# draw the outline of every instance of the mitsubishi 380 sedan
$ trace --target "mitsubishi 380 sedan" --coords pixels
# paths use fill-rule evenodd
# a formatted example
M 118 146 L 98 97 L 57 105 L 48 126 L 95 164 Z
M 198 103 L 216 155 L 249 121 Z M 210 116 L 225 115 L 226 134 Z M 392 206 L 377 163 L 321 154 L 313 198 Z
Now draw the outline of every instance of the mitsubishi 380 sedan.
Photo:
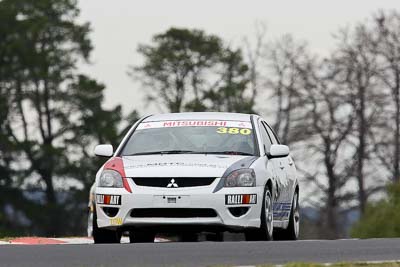
M 111 157 L 99 170 L 91 191 L 89 221 L 91 230 L 95 243 L 119 243 L 122 233 L 129 233 L 130 242 L 153 242 L 156 234 L 165 234 L 174 233 L 194 242 L 199 233 L 221 234 L 226 231 L 244 233 L 246 240 L 296 240 L 299 235 L 299 186 L 296 173 L 296 168 L 287 146 L 280 143 L 278 138 L 269 125 L 259 115 L 209 112 L 194 113 L 175 113 L 146 116 L 134 124 L 115 151 L 111 145 L 104 144 L 96 146 L 95 151 L 96 156 Z

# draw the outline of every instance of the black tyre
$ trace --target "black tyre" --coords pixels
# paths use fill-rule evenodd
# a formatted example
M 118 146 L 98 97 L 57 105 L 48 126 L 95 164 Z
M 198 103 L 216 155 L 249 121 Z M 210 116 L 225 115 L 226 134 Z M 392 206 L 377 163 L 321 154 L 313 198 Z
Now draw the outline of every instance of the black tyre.
M 111 230 L 99 228 L 97 224 L 97 215 L 95 210 L 93 213 L 93 230 L 92 230 L 94 242 L 96 244 L 104 244 L 109 243 L 107 244 L 114 243 L 120 243 L 121 237 L 121 232 L 120 232 L 116 230 Z
M 130 243 L 153 243 L 155 238 L 155 233 L 153 232 L 137 230 L 135 231 L 130 231 L 129 233 L 129 237 Z
M 289 218 L 289 223 L 287 228 L 285 229 L 278 229 L 274 232 L 274 236 L 276 240 L 296 240 L 299 238 L 300 226 L 300 219 L 298 198 L 298 192 L 296 191 L 293 197 L 292 204 L 291 212 Z
M 188 233 L 184 233 L 180 235 L 180 241 L 183 242 L 198 242 L 199 238 L 199 237 L 198 233 L 186 232 Z
M 264 193 L 261 214 L 261 224 L 260 228 L 256 229 L 250 229 L 245 232 L 245 237 L 246 241 L 268 241 L 273 240 L 273 204 L 272 195 L 271 191 L 267 185 L 264 190 Z
M 222 232 L 216 232 L 214 233 L 209 233 L 205 235 L 205 239 L 206 241 L 223 242 L 224 240 L 224 233 Z

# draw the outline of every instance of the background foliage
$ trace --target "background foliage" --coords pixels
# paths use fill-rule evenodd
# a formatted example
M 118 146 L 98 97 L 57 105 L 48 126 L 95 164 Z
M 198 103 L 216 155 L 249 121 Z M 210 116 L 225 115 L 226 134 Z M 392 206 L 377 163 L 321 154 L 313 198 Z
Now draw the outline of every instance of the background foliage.
M 364 216 L 360 220 L 353 228 L 351 235 L 355 237 L 364 238 L 369 238 L 373 237 L 377 238 L 396 237 L 400 237 L 400 227 L 399 223 L 400 219 L 399 211 L 400 207 L 400 184 L 389 185 L 388 192 L 388 198 L 377 202 L 368 204 Z

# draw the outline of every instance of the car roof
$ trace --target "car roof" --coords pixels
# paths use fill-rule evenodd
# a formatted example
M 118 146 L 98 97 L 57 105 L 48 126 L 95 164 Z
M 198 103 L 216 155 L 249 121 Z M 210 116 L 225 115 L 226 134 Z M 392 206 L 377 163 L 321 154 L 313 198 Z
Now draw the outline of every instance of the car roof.
M 236 113 L 214 112 L 184 112 L 182 113 L 169 113 L 152 115 L 146 118 L 143 122 L 159 121 L 170 120 L 215 120 L 238 121 L 251 121 L 251 114 Z

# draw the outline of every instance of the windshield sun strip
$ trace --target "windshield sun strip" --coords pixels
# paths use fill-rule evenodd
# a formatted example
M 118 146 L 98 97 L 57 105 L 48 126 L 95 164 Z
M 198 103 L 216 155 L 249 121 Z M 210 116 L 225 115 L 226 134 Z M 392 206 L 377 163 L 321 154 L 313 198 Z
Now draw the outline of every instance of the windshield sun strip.
M 117 156 L 129 156 L 144 155 L 167 154 L 217 154 L 234 155 L 238 155 L 259 156 L 260 154 L 254 125 L 253 118 L 253 113 L 250 117 L 250 120 L 209 120 L 212 121 L 221 121 L 238 122 L 251 123 L 252 138 L 254 147 L 254 153 L 249 153 L 238 151 L 223 151 L 219 152 L 219 151 L 215 152 L 199 151 L 184 151 L 186 152 L 177 151 L 179 152 L 161 151 L 137 153 L 134 153 L 126 155 L 123 155 L 122 152 L 132 136 L 135 132 L 139 130 L 138 128 L 140 124 L 145 123 L 153 122 L 172 121 L 192 121 L 190 120 L 164 120 L 150 121 L 146 121 L 147 118 L 153 116 L 151 115 L 147 116 L 139 120 L 136 124 L 135 128 L 129 133 L 129 137 L 127 137 L 124 143 L 120 148 L 118 152 Z M 204 121 L 201 119 L 195 119 L 194 121 Z M 201 127 L 210 127 L 208 126 L 198 126 Z M 190 126 L 181 126 L 184 127 L 192 127 Z M 144 129 L 139 129 L 142 130 Z

